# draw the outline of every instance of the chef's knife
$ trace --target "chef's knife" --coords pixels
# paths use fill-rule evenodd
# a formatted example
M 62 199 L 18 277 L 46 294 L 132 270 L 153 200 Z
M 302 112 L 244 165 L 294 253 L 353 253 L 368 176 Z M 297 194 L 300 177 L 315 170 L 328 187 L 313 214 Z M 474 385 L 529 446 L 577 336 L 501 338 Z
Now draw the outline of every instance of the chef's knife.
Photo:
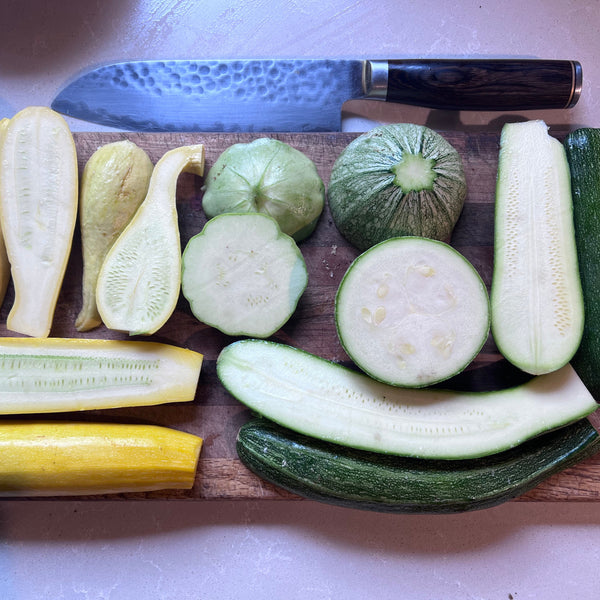
M 340 131 L 342 103 L 352 99 L 373 99 L 440 109 L 502 111 L 572 107 L 580 96 L 583 70 L 577 61 L 526 59 L 455 59 L 360 60 L 301 59 L 297 60 L 189 60 L 121 62 L 99 67 L 80 76 L 65 87 L 52 103 L 52 108 L 68 116 L 121 129 L 141 131 Z

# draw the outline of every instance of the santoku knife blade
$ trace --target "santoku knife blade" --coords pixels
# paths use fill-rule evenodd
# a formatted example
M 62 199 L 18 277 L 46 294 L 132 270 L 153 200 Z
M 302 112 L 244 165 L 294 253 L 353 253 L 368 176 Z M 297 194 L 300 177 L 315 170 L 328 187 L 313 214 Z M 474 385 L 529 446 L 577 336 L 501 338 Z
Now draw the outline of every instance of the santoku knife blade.
M 275 60 L 187 60 L 122 62 L 101 66 L 83 74 L 67 85 L 52 102 L 52 108 L 68 116 L 125 130 L 146 131 L 254 131 L 259 132 L 340 131 L 341 113 L 343 102 L 354 99 L 373 99 L 440 109 L 463 110 L 507 111 L 572 107 L 578 101 L 582 84 L 582 69 L 578 61 L 527 59 L 427 59 L 382 60 L 279 59 Z

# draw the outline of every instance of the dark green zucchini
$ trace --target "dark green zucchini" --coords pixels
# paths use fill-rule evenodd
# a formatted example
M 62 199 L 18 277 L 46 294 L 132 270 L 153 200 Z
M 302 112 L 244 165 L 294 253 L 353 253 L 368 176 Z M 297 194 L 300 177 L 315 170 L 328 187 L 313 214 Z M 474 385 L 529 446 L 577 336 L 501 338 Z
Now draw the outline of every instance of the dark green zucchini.
M 549 476 L 590 456 L 600 449 L 600 438 L 587 418 L 529 441 L 518 447 L 485 458 L 454 461 L 403 458 L 350 449 L 295 433 L 264 418 L 256 418 L 240 427 L 237 440 L 237 451 L 242 463 L 263 479 L 289 491 L 309 499 L 356 509 L 400 513 L 454 513 L 489 508 L 521 495 L 534 487 Z
M 584 301 L 585 319 L 583 335 L 579 348 L 571 362 L 576 371 L 596 400 L 600 401 L 600 304 L 597 299 L 600 288 L 600 129 L 582 128 L 569 134 L 564 141 L 571 175 L 571 183 L 573 202 L 573 215 L 580 275 Z

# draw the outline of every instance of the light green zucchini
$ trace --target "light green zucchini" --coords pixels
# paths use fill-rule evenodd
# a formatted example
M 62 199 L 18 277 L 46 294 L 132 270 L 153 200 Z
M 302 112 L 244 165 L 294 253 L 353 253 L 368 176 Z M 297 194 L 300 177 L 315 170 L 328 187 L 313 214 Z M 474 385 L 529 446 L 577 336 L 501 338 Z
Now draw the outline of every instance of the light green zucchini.
M 342 445 L 384 453 L 426 458 L 461 459 L 489 455 L 518 445 L 544 432 L 580 419 L 597 409 L 596 403 L 570 365 L 548 375 L 536 377 L 519 386 L 490 392 L 457 392 L 434 389 L 404 389 L 377 382 L 364 375 L 296 348 L 265 340 L 241 340 L 224 347 L 217 360 L 217 375 L 227 390 L 251 410 L 300 433 Z

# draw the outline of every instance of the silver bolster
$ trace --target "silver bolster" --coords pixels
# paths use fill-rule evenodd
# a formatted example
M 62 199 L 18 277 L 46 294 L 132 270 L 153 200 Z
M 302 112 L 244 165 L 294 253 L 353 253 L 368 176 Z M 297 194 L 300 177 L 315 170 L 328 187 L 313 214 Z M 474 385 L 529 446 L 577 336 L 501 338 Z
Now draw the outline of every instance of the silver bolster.
M 573 79 L 571 96 L 566 104 L 565 108 L 572 108 L 577 102 L 581 94 L 582 88 L 582 69 L 581 64 L 577 61 L 571 61 L 572 67 L 572 79 Z
M 362 81 L 364 96 L 366 98 L 386 101 L 387 98 L 388 80 L 388 61 L 384 60 L 364 60 Z

